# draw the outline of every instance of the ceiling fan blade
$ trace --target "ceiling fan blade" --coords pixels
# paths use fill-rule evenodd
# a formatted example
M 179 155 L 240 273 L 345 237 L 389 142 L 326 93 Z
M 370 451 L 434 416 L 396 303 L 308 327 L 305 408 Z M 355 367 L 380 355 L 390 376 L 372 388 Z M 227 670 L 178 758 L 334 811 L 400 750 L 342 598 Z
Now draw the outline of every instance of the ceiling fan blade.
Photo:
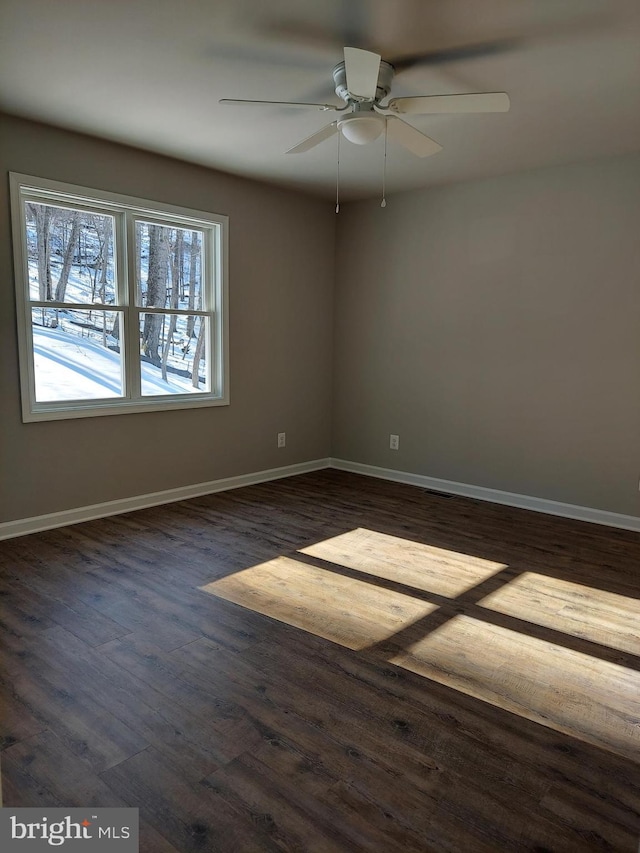
M 367 0 L 341 0 L 339 8 L 339 14 L 341 34 L 343 40 L 341 44 L 362 44 L 368 41 L 367 36 L 369 24 L 371 17 L 371 10 L 369 9 Z
M 329 138 L 338 132 L 337 125 L 337 121 L 335 121 L 320 130 L 306 138 L 295 146 L 290 149 L 285 153 L 289 154 L 304 153 L 317 145 L 323 141 Z
M 347 88 L 353 96 L 367 100 L 375 99 L 381 58 L 379 54 L 357 48 L 344 47 L 344 53 L 345 69 Z
M 234 99 L 220 99 L 219 103 L 225 105 L 230 105 L 251 106 L 255 105 L 280 106 L 298 108 L 316 109 L 322 111 L 338 111 L 342 108 L 333 105 L 316 103 L 302 102 L 286 102 L 278 101 L 256 100 Z
M 419 157 L 424 157 L 432 155 L 439 151 L 443 148 L 435 141 L 404 121 L 395 117 L 391 116 L 387 120 L 387 133 L 390 139 L 401 144 L 410 151 Z
M 519 31 L 486 41 L 441 48 L 414 54 L 401 55 L 387 60 L 392 65 L 397 73 L 417 65 L 437 65 L 452 62 L 460 62 L 482 57 L 496 55 L 524 48 L 540 42 L 579 38 L 601 33 L 609 28 L 613 19 L 613 12 L 607 8 L 613 4 L 563 3 L 549 4 L 548 14 L 544 14 L 542 9 L 537 23 L 533 20 L 525 26 L 520 27 Z M 580 6 L 592 7 L 580 10 Z
M 423 53 L 401 56 L 388 60 L 397 73 L 417 65 L 437 65 L 494 55 L 510 51 L 522 45 L 522 39 L 512 38 L 506 38 L 501 40 L 473 44 L 434 50 Z
M 386 107 L 394 113 L 423 115 L 430 114 L 457 113 L 488 113 L 507 112 L 510 107 L 510 100 L 508 94 L 501 92 L 493 93 L 462 94 L 392 98 Z
M 264 23 L 261 28 L 261 32 L 268 37 L 273 36 L 281 40 L 283 44 L 292 43 L 309 51 L 325 51 L 334 53 L 346 44 L 359 45 L 370 45 L 368 34 L 371 16 L 369 5 L 370 0 L 334 0 L 334 12 L 328 14 L 332 20 L 330 26 L 314 24 L 308 21 L 282 19 Z

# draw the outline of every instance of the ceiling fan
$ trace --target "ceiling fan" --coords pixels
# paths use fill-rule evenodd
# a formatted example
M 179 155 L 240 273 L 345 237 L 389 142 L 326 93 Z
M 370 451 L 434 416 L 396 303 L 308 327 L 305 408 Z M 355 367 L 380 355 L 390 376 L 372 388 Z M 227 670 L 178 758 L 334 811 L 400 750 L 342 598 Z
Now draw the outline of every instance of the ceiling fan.
M 220 104 L 285 106 L 341 113 L 340 117 L 288 150 L 288 154 L 304 153 L 337 133 L 353 143 L 362 145 L 372 142 L 385 130 L 388 138 L 400 144 L 419 157 L 425 157 L 436 153 L 442 149 L 438 143 L 405 121 L 399 116 L 453 113 L 495 113 L 508 111 L 510 106 L 509 96 L 503 92 L 421 96 L 392 98 L 385 104 L 381 103 L 390 93 L 395 70 L 392 64 L 383 60 L 379 54 L 358 48 L 344 47 L 344 60 L 333 68 L 334 91 L 344 102 L 344 106 L 317 103 L 230 99 L 221 99 Z

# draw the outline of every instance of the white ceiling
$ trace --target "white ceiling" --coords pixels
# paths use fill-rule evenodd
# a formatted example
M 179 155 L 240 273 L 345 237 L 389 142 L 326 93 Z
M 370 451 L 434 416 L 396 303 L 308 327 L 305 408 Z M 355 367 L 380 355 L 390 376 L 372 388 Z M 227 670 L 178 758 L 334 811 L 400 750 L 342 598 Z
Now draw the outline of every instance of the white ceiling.
M 336 137 L 302 155 L 284 155 L 287 149 L 332 120 L 331 113 L 280 108 L 220 106 L 220 97 L 339 102 L 333 90 L 331 70 L 341 59 L 344 44 L 378 50 L 384 59 L 488 41 L 517 38 L 512 51 L 437 65 L 417 65 L 395 77 L 391 96 L 482 91 L 508 91 L 513 106 L 509 114 L 481 115 L 409 116 L 411 123 L 443 145 L 443 151 L 422 160 L 390 144 L 387 165 L 387 192 L 632 151 L 640 149 L 640 2 L 634 0 L 276 0 L 0 0 L 0 107 L 8 112 L 111 139 L 212 167 L 329 196 L 335 193 Z M 341 145 L 341 194 L 344 199 L 374 196 L 381 190 L 383 139 L 367 146 Z

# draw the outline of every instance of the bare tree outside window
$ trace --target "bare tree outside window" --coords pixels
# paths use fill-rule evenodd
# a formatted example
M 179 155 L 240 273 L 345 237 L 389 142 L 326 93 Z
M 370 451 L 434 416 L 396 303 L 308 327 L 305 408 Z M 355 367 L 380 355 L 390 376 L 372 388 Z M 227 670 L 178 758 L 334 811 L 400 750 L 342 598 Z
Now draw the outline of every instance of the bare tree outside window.
M 154 203 L 101 193 L 92 201 L 92 190 L 82 190 L 76 198 L 73 189 L 46 180 L 43 191 L 12 176 L 12 201 L 16 221 L 22 221 L 23 237 L 16 245 L 16 292 L 19 300 L 20 332 L 31 366 L 23 365 L 23 416 L 25 420 L 86 416 L 113 410 L 132 411 L 171 406 L 226 404 L 222 358 L 225 327 L 220 255 L 226 218 L 162 208 L 152 216 Z

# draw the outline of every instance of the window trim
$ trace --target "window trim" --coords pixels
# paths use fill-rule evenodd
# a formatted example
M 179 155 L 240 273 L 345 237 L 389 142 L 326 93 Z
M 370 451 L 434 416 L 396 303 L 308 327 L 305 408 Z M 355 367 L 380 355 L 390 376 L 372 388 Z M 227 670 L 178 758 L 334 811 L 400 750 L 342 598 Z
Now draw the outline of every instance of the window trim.
M 157 411 L 166 411 L 229 405 L 228 217 L 134 197 L 16 173 L 9 173 L 19 362 L 23 422 L 31 422 Z M 115 216 L 116 251 L 115 258 L 117 292 L 125 301 L 106 309 L 129 313 L 129 335 L 122 338 L 123 369 L 131 395 L 131 380 L 141 372 L 136 358 L 138 333 L 132 319 L 145 313 L 145 307 L 137 305 L 132 295 L 131 281 L 135 282 L 134 257 L 136 218 L 148 222 L 203 230 L 207 238 L 203 243 L 203 272 L 212 282 L 213 305 L 207 305 L 208 294 L 202 310 L 152 309 L 161 313 L 201 314 L 210 318 L 208 344 L 211 361 L 211 390 L 187 394 L 38 402 L 35 396 L 35 377 L 31 309 L 42 304 L 30 296 L 28 253 L 23 205 L 30 199 L 36 202 L 57 204 L 81 209 L 84 205 L 93 212 L 111 213 Z M 71 304 L 82 311 L 93 306 Z M 51 302 L 45 304 L 55 308 L 57 303 Z

